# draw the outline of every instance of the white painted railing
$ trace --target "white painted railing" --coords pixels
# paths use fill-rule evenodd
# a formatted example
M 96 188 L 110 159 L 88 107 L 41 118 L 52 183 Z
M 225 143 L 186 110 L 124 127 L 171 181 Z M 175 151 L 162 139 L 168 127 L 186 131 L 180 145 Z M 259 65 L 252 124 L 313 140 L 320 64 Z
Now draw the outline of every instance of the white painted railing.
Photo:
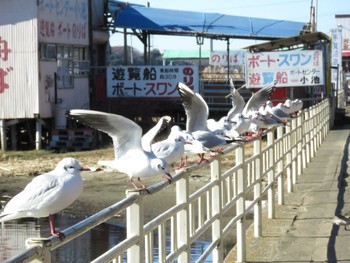
M 246 244 L 247 212 L 254 211 L 254 234 L 256 238 L 262 235 L 262 200 L 267 200 L 267 208 L 268 218 L 275 218 L 275 206 L 284 204 L 285 187 L 288 192 L 293 191 L 293 187 L 304 169 L 314 156 L 329 130 L 329 104 L 326 100 L 301 112 L 285 128 L 281 127 L 268 131 L 266 135 L 267 139 L 254 139 L 253 144 L 253 152 L 249 158 L 245 152 L 248 144 L 240 143 L 234 143 L 224 150 L 222 154 L 210 159 L 209 164 L 204 163 L 192 166 L 173 177 L 176 189 L 176 204 L 172 207 L 149 222 L 144 222 L 144 199 L 148 195 L 142 192 L 127 192 L 127 197 L 115 204 L 63 231 L 66 238 L 62 241 L 54 236 L 47 239 L 31 239 L 27 241 L 29 249 L 6 262 L 27 262 L 34 259 L 44 262 L 51 262 L 50 252 L 116 215 L 126 210 L 127 238 L 91 262 L 154 262 L 155 243 L 158 248 L 158 262 L 190 262 L 191 244 L 204 235 L 209 236 L 209 245 L 196 262 L 204 262 L 207 257 L 211 256 L 213 262 L 222 262 L 224 258 L 224 238 L 236 231 L 237 262 L 244 262 L 246 257 Z M 194 171 L 210 164 L 210 181 L 197 191 L 190 193 L 189 181 L 189 174 Z M 148 188 L 152 195 L 160 194 L 169 185 L 163 181 Z M 222 157 L 234 158 L 231 168 L 223 172 Z M 165 248 L 170 237 L 170 251 Z M 159 237 L 156 243 L 155 236 Z M 247 200 L 251 201 L 247 206 Z

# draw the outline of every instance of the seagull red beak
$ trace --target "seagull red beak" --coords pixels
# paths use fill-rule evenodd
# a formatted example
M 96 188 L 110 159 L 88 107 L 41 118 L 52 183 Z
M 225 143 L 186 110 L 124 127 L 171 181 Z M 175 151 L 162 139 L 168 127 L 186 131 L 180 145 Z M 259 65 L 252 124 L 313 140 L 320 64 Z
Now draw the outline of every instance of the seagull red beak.
M 82 171 L 91 171 L 91 169 L 87 167 L 83 167 L 79 170 Z

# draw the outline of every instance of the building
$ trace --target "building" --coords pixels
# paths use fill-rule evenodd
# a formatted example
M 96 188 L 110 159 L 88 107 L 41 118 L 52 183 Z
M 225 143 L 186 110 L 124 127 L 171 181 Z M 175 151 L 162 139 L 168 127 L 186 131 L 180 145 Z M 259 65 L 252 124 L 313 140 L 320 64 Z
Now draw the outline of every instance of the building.
M 35 140 L 36 149 L 40 149 L 42 140 L 46 138 L 46 132 L 50 133 L 52 128 L 66 128 L 66 111 L 73 108 L 89 108 L 90 104 L 91 77 L 90 70 L 94 65 L 105 64 L 104 58 L 109 36 L 104 26 L 106 24 L 104 16 L 105 1 L 91 0 L 78 0 L 74 1 L 56 0 L 2 0 L 0 4 L 0 117 L 1 146 L 4 151 L 9 144 L 15 150 L 23 133 L 31 141 Z

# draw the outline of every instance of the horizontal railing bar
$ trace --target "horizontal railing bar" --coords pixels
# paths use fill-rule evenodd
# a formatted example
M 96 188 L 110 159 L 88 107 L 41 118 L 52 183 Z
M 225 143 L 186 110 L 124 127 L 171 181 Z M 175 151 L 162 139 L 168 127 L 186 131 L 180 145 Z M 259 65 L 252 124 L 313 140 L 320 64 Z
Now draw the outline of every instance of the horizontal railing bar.
M 201 196 L 210 191 L 214 186 L 218 185 L 219 181 L 220 180 L 216 180 L 218 179 L 214 180 L 205 185 L 195 192 L 189 196 L 188 202 L 191 203 L 193 202 Z
M 200 228 L 196 229 L 195 233 L 190 237 L 190 244 L 191 244 L 196 240 L 209 228 L 210 228 L 211 224 L 217 219 L 218 219 L 219 215 L 215 215 L 206 221 L 204 223 Z
M 176 260 L 181 253 L 182 253 L 188 249 L 188 246 L 187 245 L 183 245 L 176 250 L 177 251 L 172 252 L 166 256 L 165 262 L 172 262 L 176 261 Z
M 140 237 L 138 236 L 134 236 L 120 242 L 119 244 L 113 247 L 97 258 L 90 262 L 93 263 L 100 263 L 109 262 L 111 261 L 123 253 L 124 253 L 124 251 L 128 249 L 134 245 L 138 243 Z
M 220 241 L 221 240 L 217 239 L 211 243 L 202 254 L 197 260 L 196 263 L 198 263 L 205 262 L 205 261 L 207 258 L 218 245 Z
M 223 232 L 223 237 L 225 237 L 237 222 L 238 220 L 242 219 L 244 215 L 242 214 L 238 214 L 240 215 L 237 215 L 230 220 L 223 229 L 222 234 Z
M 9 263 L 26 262 L 30 262 L 42 256 L 43 252 L 43 248 L 40 246 L 34 246 L 11 258 L 3 262 L 4 263 Z
M 153 219 L 144 226 L 144 231 L 145 235 L 149 234 L 150 232 L 154 230 L 161 224 L 165 222 L 171 218 L 173 216 L 180 211 L 185 208 L 186 204 L 182 203 L 183 204 L 178 204 L 174 206 L 158 216 Z
M 74 238 L 90 230 L 94 227 L 101 224 L 120 212 L 124 210 L 128 207 L 136 202 L 140 197 L 139 195 L 130 195 L 116 204 L 112 205 L 93 215 L 62 231 L 65 237 L 63 241 L 55 237 L 49 237 L 52 243 L 51 245 L 52 249 L 59 247 L 68 242 Z

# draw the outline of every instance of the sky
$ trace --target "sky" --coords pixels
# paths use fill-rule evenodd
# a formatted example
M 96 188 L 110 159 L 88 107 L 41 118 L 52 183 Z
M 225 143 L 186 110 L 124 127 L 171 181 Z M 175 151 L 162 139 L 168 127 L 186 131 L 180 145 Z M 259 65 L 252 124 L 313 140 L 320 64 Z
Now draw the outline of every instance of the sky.
M 311 0 L 246 0 L 242 1 L 234 0 L 161 0 L 131 0 L 130 3 L 146 5 L 148 1 L 151 7 L 178 10 L 183 10 L 201 12 L 210 12 L 250 17 L 287 20 L 307 23 L 310 19 L 310 12 Z M 336 28 L 335 14 L 350 14 L 350 4 L 349 0 L 313 0 L 313 4 L 316 8 L 316 13 L 317 31 L 329 34 L 331 28 Z M 159 35 L 151 36 L 151 49 L 156 48 L 162 52 L 166 49 L 176 49 L 185 50 L 198 48 L 195 37 L 163 36 Z M 253 44 L 262 43 L 254 40 L 250 40 L 230 39 L 230 49 L 239 49 Z M 128 44 L 142 52 L 143 46 L 136 36 L 128 36 Z M 111 36 L 110 40 L 111 46 L 119 45 L 123 45 L 123 35 L 120 33 L 116 33 Z M 226 50 L 227 45 L 226 41 L 218 40 L 213 40 L 213 50 Z M 201 50 L 210 50 L 210 39 L 205 39 Z

